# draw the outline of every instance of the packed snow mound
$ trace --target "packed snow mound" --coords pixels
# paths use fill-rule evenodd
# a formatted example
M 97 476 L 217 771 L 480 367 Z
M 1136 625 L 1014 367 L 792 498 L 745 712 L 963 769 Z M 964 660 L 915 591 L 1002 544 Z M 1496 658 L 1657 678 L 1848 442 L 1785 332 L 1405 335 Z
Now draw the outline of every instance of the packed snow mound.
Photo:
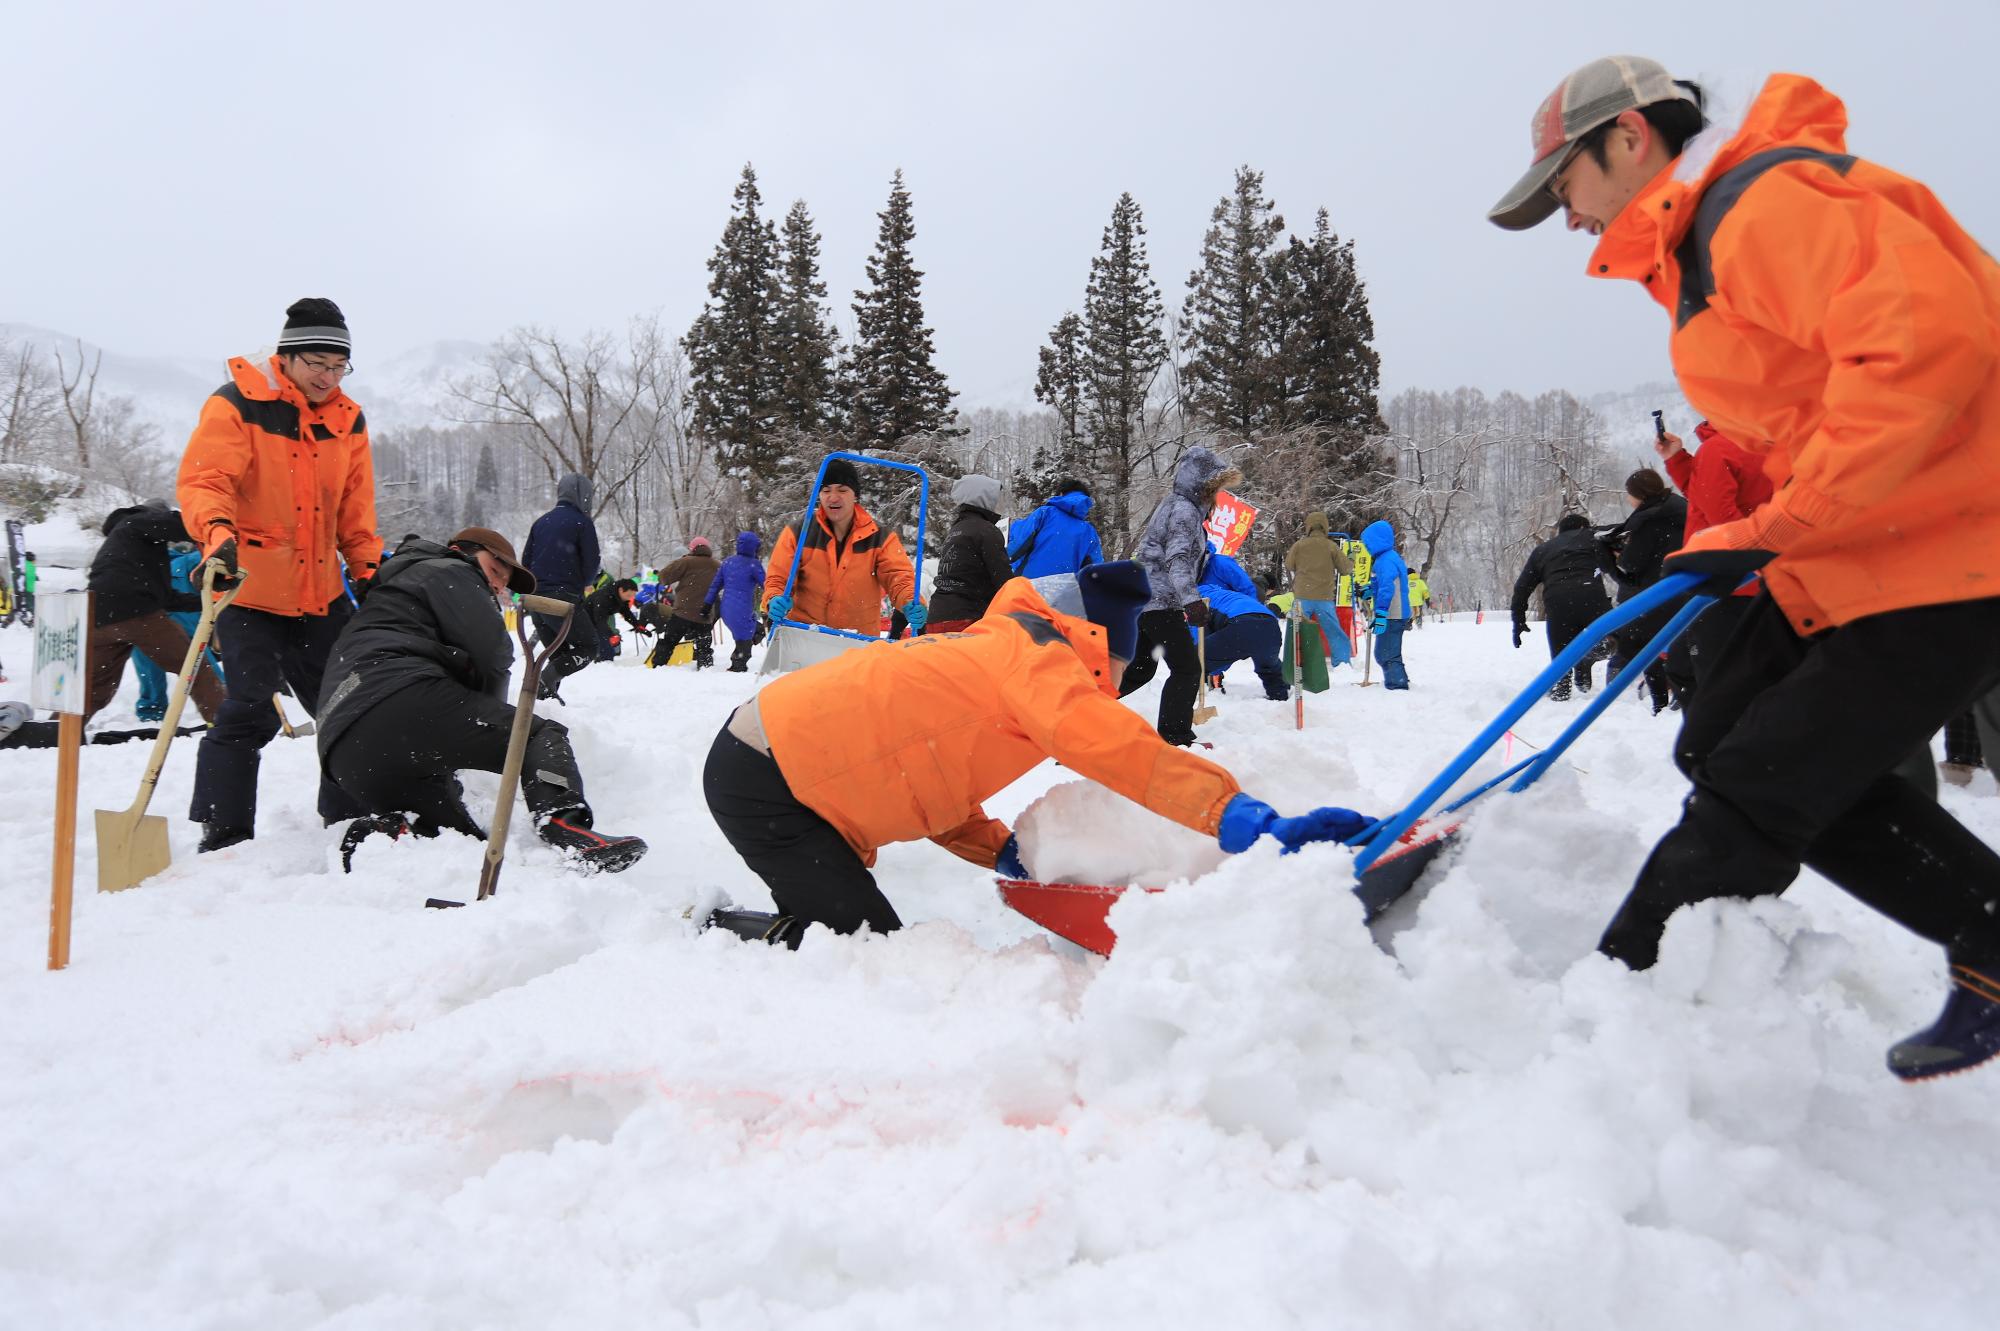
M 1227 858 L 1214 837 L 1186 828 L 1096 783 L 1084 780 L 1059 784 L 1028 806 L 1014 825 L 1025 866 L 1037 881 L 1105 885 L 1159 886 L 1196 879 L 1216 869 Z M 1305 737 L 1289 730 L 1293 712 L 1259 699 L 1240 703 L 1226 765 L 1247 793 L 1282 789 L 1297 783 Z M 1311 765 L 1329 790 L 1352 788 L 1352 768 L 1332 754 L 1320 754 Z M 1281 813 L 1304 813 L 1311 804 L 1294 800 Z M 1319 803 L 1336 802 L 1330 794 Z
M 1807 874 L 1781 900 L 1711 904 L 1674 920 L 1658 967 L 1638 976 L 1593 954 L 1594 940 L 1684 791 L 1670 760 L 1673 721 L 1621 700 L 1541 786 L 1485 802 L 1390 956 L 1369 941 L 1344 848 L 1257 846 L 1165 891 L 1120 899 L 1112 957 L 1087 956 L 1004 908 L 988 874 L 925 842 L 884 848 L 874 874 L 908 926 L 890 937 L 809 935 L 797 954 L 696 931 L 682 913 L 717 894 L 770 904 L 705 812 L 700 783 L 709 742 L 757 677 L 634 666 L 631 656 L 566 680 L 563 708 L 601 828 L 649 837 L 654 852 L 624 875 L 580 878 L 516 816 L 499 896 L 456 911 L 425 911 L 427 895 L 464 900 L 478 878 L 479 842 L 370 839 L 349 876 L 314 812 L 314 747 L 277 739 L 264 751 L 258 840 L 204 857 L 185 819 L 196 746 L 176 744 L 151 808 L 169 819 L 175 865 L 137 890 L 100 896 L 85 813 L 72 968 L 43 970 L 54 755 L 0 751 L 0 828 L 16 870 L 0 881 L 0 1303 L 8 1325 L 96 1328 L 991 1327 L 1620 1329 L 1983 1327 L 2000 1301 L 1999 1067 L 1909 1088 L 1883 1070 L 1885 1046 L 1932 1019 L 1945 992 L 1939 955 Z M 1383 814 L 1434 773 L 1531 673 L 1500 620 L 1408 634 L 1411 693 L 1356 688 L 1343 670 L 1294 731 L 1290 705 L 1225 695 L 1207 754 L 1284 814 L 1332 802 Z M 125 807 L 147 756 L 134 745 L 84 751 L 82 809 Z M 1077 774 L 1047 765 L 986 803 L 1006 822 Z M 2000 842 L 2000 799 L 1989 782 L 1941 798 L 1986 839 Z M 1520 742 L 1546 744 L 1578 703 L 1541 708 L 1516 727 Z M 25 658 L 27 632 L 0 628 L 0 657 Z M 496 783 L 477 775 L 467 798 L 483 818 Z M 1066 794 L 1043 812 L 1088 815 L 1085 794 Z M 105 719 L 131 724 L 129 679 Z M 1126 701 L 1150 719 L 1158 685 Z
M 1014 825 L 1024 863 L 1035 880 L 1085 884 L 1158 886 L 1200 877 L 1217 867 L 1225 857 L 1213 838 L 1172 822 L 1092 781 L 1073 781 L 1055 787 L 1028 807 Z

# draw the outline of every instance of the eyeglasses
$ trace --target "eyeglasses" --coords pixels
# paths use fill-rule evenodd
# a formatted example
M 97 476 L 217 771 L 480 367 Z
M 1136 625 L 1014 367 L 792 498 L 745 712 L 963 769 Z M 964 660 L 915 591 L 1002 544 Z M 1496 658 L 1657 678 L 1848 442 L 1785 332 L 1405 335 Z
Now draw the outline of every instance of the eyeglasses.
M 1544 190 L 1559 208 L 1567 208 L 1567 202 L 1558 188 L 1558 184 L 1564 174 L 1585 148 L 1588 141 L 1588 136 L 1578 138 L 1572 143 L 1550 176 Z
M 352 375 L 356 369 L 351 362 L 328 362 L 309 355 L 300 354 L 296 357 L 312 371 L 331 374 L 338 378 L 344 378 Z

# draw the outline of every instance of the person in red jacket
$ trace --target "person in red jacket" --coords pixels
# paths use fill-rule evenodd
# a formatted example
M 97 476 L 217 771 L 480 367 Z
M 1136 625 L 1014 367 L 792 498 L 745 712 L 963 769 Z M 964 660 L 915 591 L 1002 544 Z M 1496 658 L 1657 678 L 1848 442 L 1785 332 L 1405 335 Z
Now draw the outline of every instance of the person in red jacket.
M 1705 420 L 1695 426 L 1700 448 L 1689 453 L 1678 435 L 1662 431 L 1654 444 L 1671 479 L 1687 498 L 1685 538 L 1712 526 L 1744 519 L 1773 497 L 1774 488 L 1757 459 Z M 1674 646 L 1675 653 L 1685 650 L 1690 664 L 1693 684 L 1697 689 L 1756 593 L 1754 584 L 1705 611 Z

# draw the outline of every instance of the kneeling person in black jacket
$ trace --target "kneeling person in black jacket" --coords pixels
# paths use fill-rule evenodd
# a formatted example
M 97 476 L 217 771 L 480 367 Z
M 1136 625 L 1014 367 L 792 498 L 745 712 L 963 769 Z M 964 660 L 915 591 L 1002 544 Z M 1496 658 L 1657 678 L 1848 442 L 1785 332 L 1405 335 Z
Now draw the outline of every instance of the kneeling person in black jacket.
M 324 774 L 372 815 L 353 823 L 343 844 L 343 861 L 369 832 L 435 834 L 446 827 L 483 840 L 484 833 L 465 807 L 458 770 L 501 771 L 516 710 L 504 699 L 514 653 L 495 599 L 502 591 L 533 592 L 536 583 L 504 538 L 487 529 L 467 528 L 445 545 L 406 540 L 381 568 L 367 601 L 340 634 L 326 672 L 319 721 L 319 751 Z M 565 727 L 539 715 L 532 721 L 521 776 L 521 791 L 542 840 L 567 851 L 590 869 L 617 871 L 636 861 L 647 849 L 642 839 L 597 834 Z

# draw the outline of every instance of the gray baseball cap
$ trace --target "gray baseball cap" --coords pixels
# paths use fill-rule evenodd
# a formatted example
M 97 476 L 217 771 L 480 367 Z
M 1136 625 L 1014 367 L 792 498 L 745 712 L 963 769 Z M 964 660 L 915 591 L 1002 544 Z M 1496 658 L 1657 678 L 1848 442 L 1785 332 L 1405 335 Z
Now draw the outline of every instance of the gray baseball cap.
M 1626 111 L 1670 100 L 1694 100 L 1660 64 L 1643 57 L 1615 56 L 1594 60 L 1567 76 L 1536 110 L 1531 122 L 1532 166 L 1489 212 L 1488 219 L 1506 230 L 1526 230 L 1547 219 L 1559 206 L 1547 187 L 1564 161 L 1565 150 L 1582 136 Z

